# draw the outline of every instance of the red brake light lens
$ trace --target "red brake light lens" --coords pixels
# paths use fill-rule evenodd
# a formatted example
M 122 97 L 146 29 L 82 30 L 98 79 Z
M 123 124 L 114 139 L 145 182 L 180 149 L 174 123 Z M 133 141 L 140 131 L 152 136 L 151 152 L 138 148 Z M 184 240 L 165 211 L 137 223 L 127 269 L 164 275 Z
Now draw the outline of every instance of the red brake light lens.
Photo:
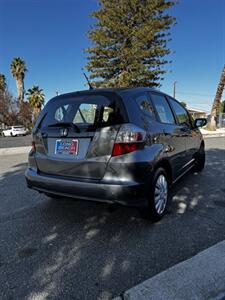
M 138 143 L 115 143 L 113 148 L 112 155 L 112 156 L 116 156 L 125 154 L 135 151 L 139 148 L 140 144 Z

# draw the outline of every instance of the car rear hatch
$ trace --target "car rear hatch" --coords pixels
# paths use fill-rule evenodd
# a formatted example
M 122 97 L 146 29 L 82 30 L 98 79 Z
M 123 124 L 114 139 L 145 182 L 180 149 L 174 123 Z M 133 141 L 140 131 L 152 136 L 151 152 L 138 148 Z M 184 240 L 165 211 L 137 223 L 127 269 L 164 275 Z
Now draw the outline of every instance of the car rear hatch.
M 112 92 L 102 93 L 90 93 L 85 94 L 81 93 L 75 93 L 57 97 L 51 100 L 46 106 L 34 130 L 35 158 L 38 169 L 40 173 L 64 177 L 99 180 L 104 176 L 108 161 L 109 161 L 117 134 L 121 124 L 128 122 L 127 115 L 121 98 L 116 94 Z

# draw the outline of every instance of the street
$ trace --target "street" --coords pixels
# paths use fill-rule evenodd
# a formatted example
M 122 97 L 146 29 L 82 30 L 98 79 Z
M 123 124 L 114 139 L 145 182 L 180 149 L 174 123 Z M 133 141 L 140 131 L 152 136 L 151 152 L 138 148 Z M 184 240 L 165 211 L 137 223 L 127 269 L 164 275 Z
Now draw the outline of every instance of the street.
M 17 147 L 26 146 L 30 146 L 31 144 L 31 139 L 32 141 L 31 135 L 25 135 L 27 136 L 10 137 L 4 137 L 0 136 L 0 149 L 3 148 Z
M 30 299 L 111 299 L 126 290 L 170 267 L 225 239 L 225 138 L 206 138 L 206 167 L 200 175 L 190 172 L 174 186 L 172 203 L 166 216 L 160 222 L 153 224 L 141 218 L 138 211 L 134 209 L 71 199 L 63 199 L 55 200 L 31 190 L 27 189 L 24 176 L 27 158 L 26 154 L 0 156 L 0 291 L 0 299 Z

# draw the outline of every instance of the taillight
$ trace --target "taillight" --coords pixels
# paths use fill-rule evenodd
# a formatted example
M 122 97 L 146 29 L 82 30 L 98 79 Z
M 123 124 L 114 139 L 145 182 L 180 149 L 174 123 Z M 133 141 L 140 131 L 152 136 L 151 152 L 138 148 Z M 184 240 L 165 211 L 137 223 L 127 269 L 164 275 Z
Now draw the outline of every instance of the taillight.
M 129 153 L 137 150 L 141 148 L 142 147 L 145 140 L 146 134 L 146 132 L 142 129 L 132 124 L 125 124 L 123 125 L 122 125 L 117 135 L 112 152 L 112 156 L 116 156 Z
M 34 152 L 36 152 L 36 146 L 34 141 L 32 141 L 31 151 Z

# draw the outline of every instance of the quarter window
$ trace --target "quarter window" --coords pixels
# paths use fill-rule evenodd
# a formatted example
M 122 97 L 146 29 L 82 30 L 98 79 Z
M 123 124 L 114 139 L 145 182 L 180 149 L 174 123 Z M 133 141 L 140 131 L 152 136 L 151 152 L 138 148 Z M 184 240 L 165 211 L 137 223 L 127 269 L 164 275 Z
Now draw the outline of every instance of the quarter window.
M 67 106 L 63 105 L 65 106 L 60 106 L 55 112 L 55 117 L 54 115 L 55 120 L 59 122 L 63 122 L 66 114 L 67 108 Z
M 154 105 L 160 121 L 163 123 L 170 124 L 175 124 L 175 120 L 173 114 L 167 101 L 163 95 L 157 94 L 151 94 L 151 98 Z
M 169 97 L 169 101 L 177 117 L 179 125 L 185 125 L 189 127 L 190 127 L 190 120 L 187 112 L 181 104 L 180 104 L 176 101 L 170 98 Z
M 152 106 L 148 98 L 147 99 L 147 95 L 143 94 L 144 95 L 140 95 L 136 97 L 136 101 L 142 111 L 146 113 L 148 115 L 152 117 L 153 115 L 154 117 L 154 111 Z

